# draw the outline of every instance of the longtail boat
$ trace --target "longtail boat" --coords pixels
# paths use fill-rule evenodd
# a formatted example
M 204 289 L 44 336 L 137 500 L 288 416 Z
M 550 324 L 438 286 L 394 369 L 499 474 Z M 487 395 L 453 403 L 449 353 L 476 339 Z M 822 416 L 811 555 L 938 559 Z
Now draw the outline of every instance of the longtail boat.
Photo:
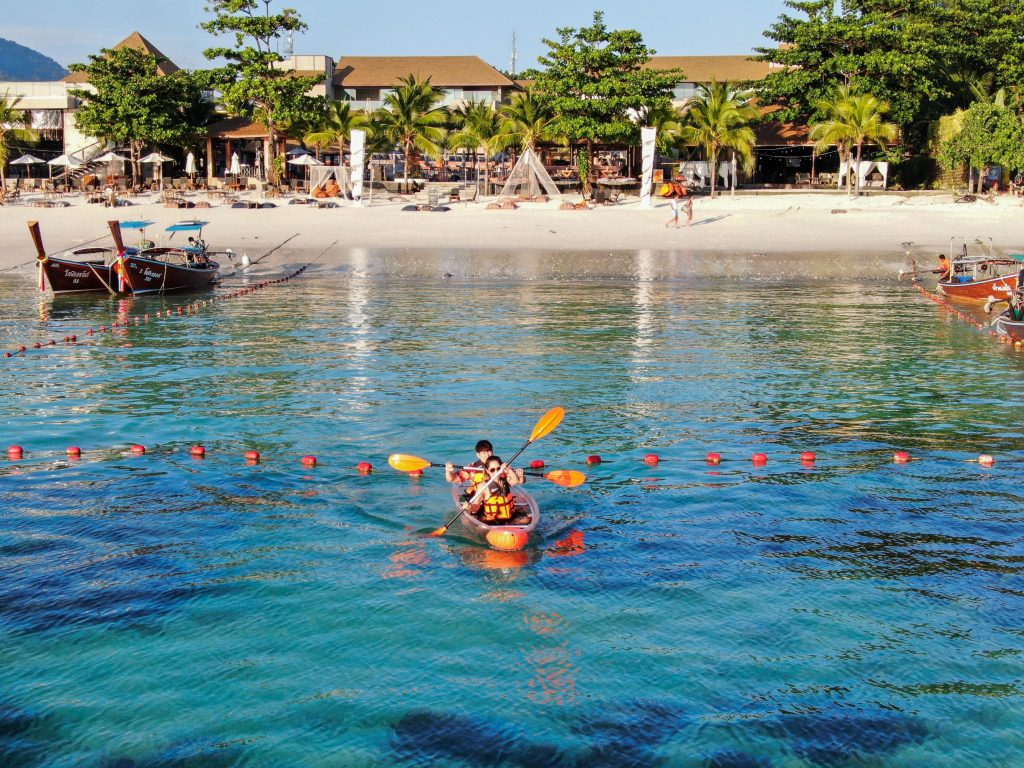
M 1024 341 L 1024 289 L 1017 289 L 1008 298 L 1000 298 L 992 295 L 985 304 L 985 312 L 990 313 L 994 304 L 1001 303 L 1006 303 L 1009 307 L 993 321 L 992 325 L 996 333 L 1015 341 Z
M 136 294 L 149 293 L 158 293 L 207 287 L 219 278 L 219 263 L 211 259 L 200 237 L 187 247 L 156 247 L 145 240 L 145 228 L 153 222 L 126 222 L 130 228 L 139 230 L 143 239 L 143 248 L 136 250 L 126 248 L 122 240 L 121 223 L 117 221 L 108 222 L 118 255 L 113 265 L 113 271 L 116 275 L 118 291 Z M 168 230 L 173 234 L 180 231 L 192 231 L 200 235 L 205 222 L 192 221 L 173 225 Z
M 1018 273 L 1024 264 L 1024 254 L 1011 254 L 1007 256 L 996 256 L 993 252 L 990 238 L 987 244 L 981 239 L 976 240 L 986 252 L 979 255 L 968 255 L 966 238 L 952 238 L 951 243 L 951 252 L 956 250 L 956 241 L 962 241 L 961 254 L 952 260 L 950 273 L 947 278 L 938 280 L 937 288 L 939 292 L 954 298 L 977 300 L 983 301 L 992 296 L 999 298 L 1008 298 L 1018 286 Z
M 45 250 L 37 221 L 29 221 L 28 225 L 37 253 L 37 268 L 39 272 L 39 290 L 45 292 L 47 284 L 54 294 L 97 292 L 116 293 L 113 265 L 115 254 L 112 248 L 94 247 L 81 248 L 58 256 L 47 254 Z

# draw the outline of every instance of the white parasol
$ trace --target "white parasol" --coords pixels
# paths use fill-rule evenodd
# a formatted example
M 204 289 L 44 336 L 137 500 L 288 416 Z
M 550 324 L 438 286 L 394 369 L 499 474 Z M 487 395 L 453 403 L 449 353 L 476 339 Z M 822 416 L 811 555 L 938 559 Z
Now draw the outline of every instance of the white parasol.
M 109 177 L 113 175 L 113 163 L 118 162 L 129 162 L 129 158 L 120 155 L 113 151 L 108 151 L 103 154 L 93 158 L 93 162 L 103 162 L 108 164 L 107 175 Z
M 70 170 L 70 169 L 78 167 L 84 164 L 82 161 L 69 154 L 65 153 L 49 161 L 48 162 L 50 177 L 52 178 L 53 166 L 63 166 Z
M 186 157 L 184 172 L 188 175 L 195 175 L 197 172 L 195 157 L 191 150 Z
M 240 162 L 237 152 L 233 152 L 231 159 L 230 167 L 229 171 L 230 175 L 236 176 L 240 175 L 241 171 Z
M 25 165 L 29 166 L 35 164 L 44 164 L 47 162 L 28 153 L 26 153 L 14 160 L 10 161 L 10 165 Z M 28 178 L 31 178 L 31 170 L 29 167 L 28 172 Z
M 154 152 L 140 159 L 140 163 L 152 164 L 158 166 L 160 186 L 162 187 L 162 164 L 168 162 L 173 162 L 173 158 L 162 155 L 158 152 Z
M 307 154 L 303 154 L 288 160 L 287 163 L 289 164 L 301 166 L 306 166 L 306 178 L 308 182 L 309 175 L 308 166 L 320 166 L 324 164 L 311 155 Z

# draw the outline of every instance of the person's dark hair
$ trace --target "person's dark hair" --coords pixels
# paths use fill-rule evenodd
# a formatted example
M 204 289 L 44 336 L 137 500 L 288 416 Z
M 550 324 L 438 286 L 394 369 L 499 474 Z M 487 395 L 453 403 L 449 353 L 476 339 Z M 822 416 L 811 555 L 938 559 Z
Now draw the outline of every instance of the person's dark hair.
M 496 465 L 500 468 L 502 461 L 500 457 L 493 455 L 486 460 L 485 465 L 485 469 L 488 469 Z
M 493 447 L 490 441 L 486 440 L 480 440 L 476 445 L 475 452 L 480 452 L 485 450 L 493 452 Z

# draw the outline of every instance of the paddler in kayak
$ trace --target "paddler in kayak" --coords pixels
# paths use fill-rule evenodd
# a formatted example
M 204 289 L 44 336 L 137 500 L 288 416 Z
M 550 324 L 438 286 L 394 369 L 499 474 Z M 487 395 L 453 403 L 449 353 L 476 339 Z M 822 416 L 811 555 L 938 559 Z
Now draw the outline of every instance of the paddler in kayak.
M 477 442 L 475 449 L 477 459 L 465 468 L 457 469 L 451 461 L 445 465 L 445 473 L 446 481 L 450 483 L 467 483 L 472 482 L 475 487 L 487 479 L 483 471 L 485 464 L 494 454 L 492 442 L 484 439 Z M 510 487 L 525 482 L 525 476 L 522 470 L 516 470 L 510 467 L 506 472 L 506 478 Z
M 486 460 L 483 470 L 486 480 L 471 487 L 470 491 L 473 495 L 483 486 L 483 491 L 478 501 L 471 507 L 465 507 L 470 513 L 480 518 L 483 522 L 494 525 L 506 525 L 514 522 L 513 518 L 516 514 L 514 499 L 511 489 L 512 479 L 518 477 L 518 473 L 510 468 L 504 468 L 501 458 L 493 455 Z M 469 497 L 462 503 L 468 506 Z

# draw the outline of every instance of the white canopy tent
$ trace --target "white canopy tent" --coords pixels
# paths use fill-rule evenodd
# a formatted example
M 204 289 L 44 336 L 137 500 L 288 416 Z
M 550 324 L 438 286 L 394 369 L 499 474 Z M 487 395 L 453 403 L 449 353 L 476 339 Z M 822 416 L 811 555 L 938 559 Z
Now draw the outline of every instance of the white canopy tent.
M 882 189 L 886 189 L 889 163 L 883 161 L 877 162 L 861 160 L 859 167 L 855 169 L 856 177 L 859 181 L 859 188 L 865 188 L 868 176 L 876 170 L 882 175 Z M 851 164 L 846 161 L 841 161 L 839 171 L 837 177 L 837 187 L 842 187 L 845 182 L 849 165 L 857 165 L 855 161 Z
M 309 173 L 308 169 L 313 166 L 323 166 L 323 163 L 311 155 L 307 154 L 301 154 L 287 161 L 288 164 L 299 166 L 305 166 L 307 170 L 306 178 L 309 179 Z
M 311 193 L 320 188 L 326 188 L 329 179 L 333 178 L 337 182 L 342 196 L 351 191 L 351 181 L 349 169 L 339 166 L 316 165 L 318 166 L 309 166 L 310 180 L 310 189 Z
M 561 193 L 532 149 L 527 148 L 518 159 L 500 193 L 500 197 L 509 197 L 517 199 L 533 199 L 544 193 L 550 198 L 561 197 Z

